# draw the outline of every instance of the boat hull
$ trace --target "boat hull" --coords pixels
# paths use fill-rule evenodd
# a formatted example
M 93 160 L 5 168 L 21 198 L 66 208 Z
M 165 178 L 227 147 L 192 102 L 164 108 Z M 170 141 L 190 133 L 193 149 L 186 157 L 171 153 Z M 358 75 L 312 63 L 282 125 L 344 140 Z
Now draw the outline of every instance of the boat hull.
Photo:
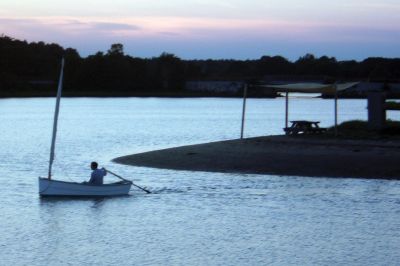
M 120 182 L 108 184 L 100 185 L 93 185 L 86 183 L 67 182 L 63 181 L 54 180 L 50 180 L 46 178 L 39 177 L 39 195 L 43 197 L 49 196 L 80 197 L 104 197 L 117 196 L 128 195 L 130 189 L 132 184 L 129 182 Z

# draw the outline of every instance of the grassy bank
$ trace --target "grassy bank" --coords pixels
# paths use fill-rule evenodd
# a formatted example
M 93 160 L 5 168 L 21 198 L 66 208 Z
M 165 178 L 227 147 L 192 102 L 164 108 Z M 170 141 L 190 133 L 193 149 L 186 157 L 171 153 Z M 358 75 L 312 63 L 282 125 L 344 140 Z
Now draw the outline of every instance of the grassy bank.
M 368 126 L 368 122 L 360 120 L 351 120 L 353 121 L 348 121 L 341 123 L 338 127 L 338 136 L 336 136 L 340 138 L 363 139 L 389 139 L 391 138 L 396 139 L 400 139 L 400 122 L 396 121 L 388 120 L 384 128 L 380 130 L 372 129 Z M 321 135 L 327 137 L 334 137 L 335 133 L 335 127 L 330 127 L 325 135 Z

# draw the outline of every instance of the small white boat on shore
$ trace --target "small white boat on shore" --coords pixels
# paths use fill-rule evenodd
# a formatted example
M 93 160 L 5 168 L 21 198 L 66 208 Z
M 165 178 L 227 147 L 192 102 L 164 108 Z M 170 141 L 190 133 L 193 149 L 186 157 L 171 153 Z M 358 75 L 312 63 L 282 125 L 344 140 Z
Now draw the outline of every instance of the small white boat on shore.
M 39 183 L 39 195 L 48 197 L 53 196 L 76 197 L 101 197 L 120 196 L 128 194 L 133 183 L 129 180 L 125 180 L 118 182 L 109 184 L 95 185 L 88 183 L 82 183 L 61 181 L 52 179 L 52 166 L 54 159 L 55 144 L 57 128 L 59 110 L 62 87 L 63 78 L 64 58 L 61 65 L 61 69 L 58 87 L 55 111 L 53 129 L 52 139 L 50 153 L 48 176 L 47 178 L 39 177 L 38 181 Z

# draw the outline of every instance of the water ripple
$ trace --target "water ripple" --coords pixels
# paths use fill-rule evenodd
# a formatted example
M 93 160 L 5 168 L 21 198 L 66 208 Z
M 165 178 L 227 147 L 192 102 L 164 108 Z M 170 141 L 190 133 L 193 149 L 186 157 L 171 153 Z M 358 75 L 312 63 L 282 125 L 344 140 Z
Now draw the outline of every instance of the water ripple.
M 0 177 L 1 181 L 0 224 L 2 231 L 0 241 L 0 255 L 3 265 L 263 265 L 395 265 L 400 259 L 398 248 L 400 244 L 400 181 L 315 178 L 175 171 L 142 167 L 129 167 L 113 163 L 110 159 L 127 154 L 196 143 L 237 138 L 240 129 L 241 101 L 237 99 L 167 99 L 147 98 L 95 99 L 82 98 L 78 99 L 63 99 L 62 104 L 54 174 L 57 179 L 81 181 L 88 180 L 90 173 L 89 164 L 93 160 L 152 192 L 148 194 L 136 188 L 131 190 L 130 196 L 104 199 L 40 199 L 37 193 L 37 176 L 46 176 L 54 99 L 0 99 L 0 128 L 2 135 L 0 142 Z M 280 133 L 284 119 L 282 111 L 283 100 L 250 99 L 245 135 L 250 136 Z M 308 117 L 321 121 L 323 126 L 332 124 L 331 109 L 326 107 L 330 100 L 311 101 L 297 98 L 293 103 L 293 118 Z M 340 119 L 366 118 L 365 101 L 350 100 L 341 102 Z M 114 177 L 106 176 L 107 183 L 115 181 Z

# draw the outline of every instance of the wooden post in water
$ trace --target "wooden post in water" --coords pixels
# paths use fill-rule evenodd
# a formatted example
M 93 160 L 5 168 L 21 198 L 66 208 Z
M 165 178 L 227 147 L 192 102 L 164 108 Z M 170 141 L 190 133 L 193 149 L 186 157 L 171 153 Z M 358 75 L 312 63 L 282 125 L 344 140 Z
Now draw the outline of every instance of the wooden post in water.
M 290 93 L 286 92 L 285 101 L 285 128 L 289 127 L 288 126 L 288 113 L 289 109 L 288 94 Z
M 247 84 L 244 85 L 243 100 L 242 114 L 241 131 L 241 137 L 239 138 L 243 139 L 244 131 L 245 116 L 246 106 L 247 90 Z
M 337 129 L 338 123 L 338 94 L 336 82 L 334 86 L 335 92 L 335 102 L 334 107 L 335 111 L 334 109 L 335 115 L 335 128 L 334 133 L 336 137 L 338 134 L 338 127 Z

